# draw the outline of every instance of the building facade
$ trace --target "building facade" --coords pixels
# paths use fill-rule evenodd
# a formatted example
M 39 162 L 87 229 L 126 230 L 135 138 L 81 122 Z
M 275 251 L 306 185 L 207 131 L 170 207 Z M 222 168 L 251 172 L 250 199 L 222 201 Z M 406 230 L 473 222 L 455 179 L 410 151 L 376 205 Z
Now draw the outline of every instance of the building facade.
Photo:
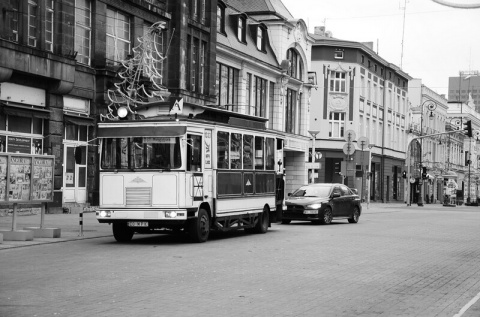
M 458 77 L 449 77 L 448 82 L 448 101 L 467 102 L 471 98 L 473 102 L 476 112 L 480 112 L 480 72 L 476 71 L 460 71 Z
M 315 40 L 312 49 L 312 70 L 317 71 L 319 88 L 312 93 L 312 109 L 310 119 L 310 128 L 320 131 L 316 136 L 316 150 L 322 153 L 320 161 L 322 167 L 319 171 L 317 182 L 343 182 L 349 186 L 357 188 L 363 199 L 382 202 L 404 201 L 404 183 L 402 176 L 405 161 L 408 108 L 408 81 L 412 78 L 396 66 L 386 61 L 373 51 L 372 43 L 361 43 L 336 39 L 322 27 L 316 27 L 313 36 Z

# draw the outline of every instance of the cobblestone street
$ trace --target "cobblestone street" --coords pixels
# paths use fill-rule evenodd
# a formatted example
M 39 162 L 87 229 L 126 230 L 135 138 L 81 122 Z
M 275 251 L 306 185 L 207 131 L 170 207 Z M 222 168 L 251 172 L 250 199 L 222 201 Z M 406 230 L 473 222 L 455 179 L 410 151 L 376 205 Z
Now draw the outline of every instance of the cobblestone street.
M 479 207 L 446 207 L 431 205 L 406 207 L 402 204 L 373 204 L 367 209 L 365 204 L 359 224 L 350 224 L 345 220 L 338 220 L 328 227 L 294 221 L 290 225 L 273 224 L 268 233 L 263 235 L 246 234 L 242 231 L 227 234 L 215 233 L 206 244 L 192 244 L 182 236 L 154 235 L 136 235 L 130 244 L 121 244 L 114 241 L 108 225 L 97 224 L 92 213 L 85 214 L 84 237 L 78 237 L 78 215 L 46 215 L 46 225 L 62 227 L 62 237 L 57 239 L 35 239 L 29 242 L 4 241 L 0 246 L 1 287 L 0 292 L 0 316 L 222 316 L 458 316 L 469 317 L 478 316 L 478 302 L 466 305 L 480 293 L 480 254 Z M 34 225 L 39 216 L 18 217 L 19 225 Z M 0 217 L 0 226 L 7 229 L 12 217 Z

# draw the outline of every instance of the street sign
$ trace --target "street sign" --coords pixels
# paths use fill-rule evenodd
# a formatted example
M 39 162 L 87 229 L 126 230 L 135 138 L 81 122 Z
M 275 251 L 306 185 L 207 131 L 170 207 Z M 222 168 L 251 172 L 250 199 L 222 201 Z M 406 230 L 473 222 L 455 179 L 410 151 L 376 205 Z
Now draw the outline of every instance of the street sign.
M 307 169 L 320 169 L 321 167 L 321 163 L 319 162 L 306 162 L 305 165 Z
M 320 152 L 315 152 L 315 159 L 321 159 L 322 157 L 322 153 Z
M 349 142 L 345 143 L 345 144 L 343 148 L 343 152 L 347 155 L 352 155 L 355 151 L 355 147 L 353 143 L 352 142 Z
M 350 142 L 355 141 L 356 137 L 356 134 L 354 130 L 347 130 L 345 133 L 344 137 L 345 141 Z
M 357 147 L 358 145 L 361 150 L 362 150 L 366 149 L 369 145 L 369 139 L 366 137 L 360 137 L 357 141 Z

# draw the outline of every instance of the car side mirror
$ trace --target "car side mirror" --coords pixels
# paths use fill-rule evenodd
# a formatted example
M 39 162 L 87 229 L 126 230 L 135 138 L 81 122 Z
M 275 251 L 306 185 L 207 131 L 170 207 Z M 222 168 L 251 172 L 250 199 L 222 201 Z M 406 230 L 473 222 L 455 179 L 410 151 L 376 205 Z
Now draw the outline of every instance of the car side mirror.
M 342 197 L 341 196 L 341 194 L 337 192 L 335 192 L 332 194 L 332 198 Z

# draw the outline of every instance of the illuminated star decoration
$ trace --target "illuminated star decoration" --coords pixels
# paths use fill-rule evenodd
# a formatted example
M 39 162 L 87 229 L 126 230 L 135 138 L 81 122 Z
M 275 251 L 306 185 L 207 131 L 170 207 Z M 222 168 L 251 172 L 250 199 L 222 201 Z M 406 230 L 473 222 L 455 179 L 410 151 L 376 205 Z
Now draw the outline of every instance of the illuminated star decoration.
M 132 49 L 134 54 L 125 60 L 120 61 L 121 66 L 117 73 L 117 75 L 120 81 L 114 84 L 115 88 L 107 90 L 107 95 L 110 102 L 108 106 L 108 113 L 104 115 L 100 115 L 101 120 L 105 119 L 112 120 L 117 120 L 129 113 L 135 114 L 137 105 L 146 105 L 155 102 L 164 101 L 163 96 L 168 94 L 168 90 L 160 84 L 162 77 L 158 70 L 157 66 L 161 64 L 165 58 L 162 52 L 158 52 L 159 35 L 165 27 L 165 22 L 156 22 L 150 26 L 144 36 L 138 38 L 139 44 Z

